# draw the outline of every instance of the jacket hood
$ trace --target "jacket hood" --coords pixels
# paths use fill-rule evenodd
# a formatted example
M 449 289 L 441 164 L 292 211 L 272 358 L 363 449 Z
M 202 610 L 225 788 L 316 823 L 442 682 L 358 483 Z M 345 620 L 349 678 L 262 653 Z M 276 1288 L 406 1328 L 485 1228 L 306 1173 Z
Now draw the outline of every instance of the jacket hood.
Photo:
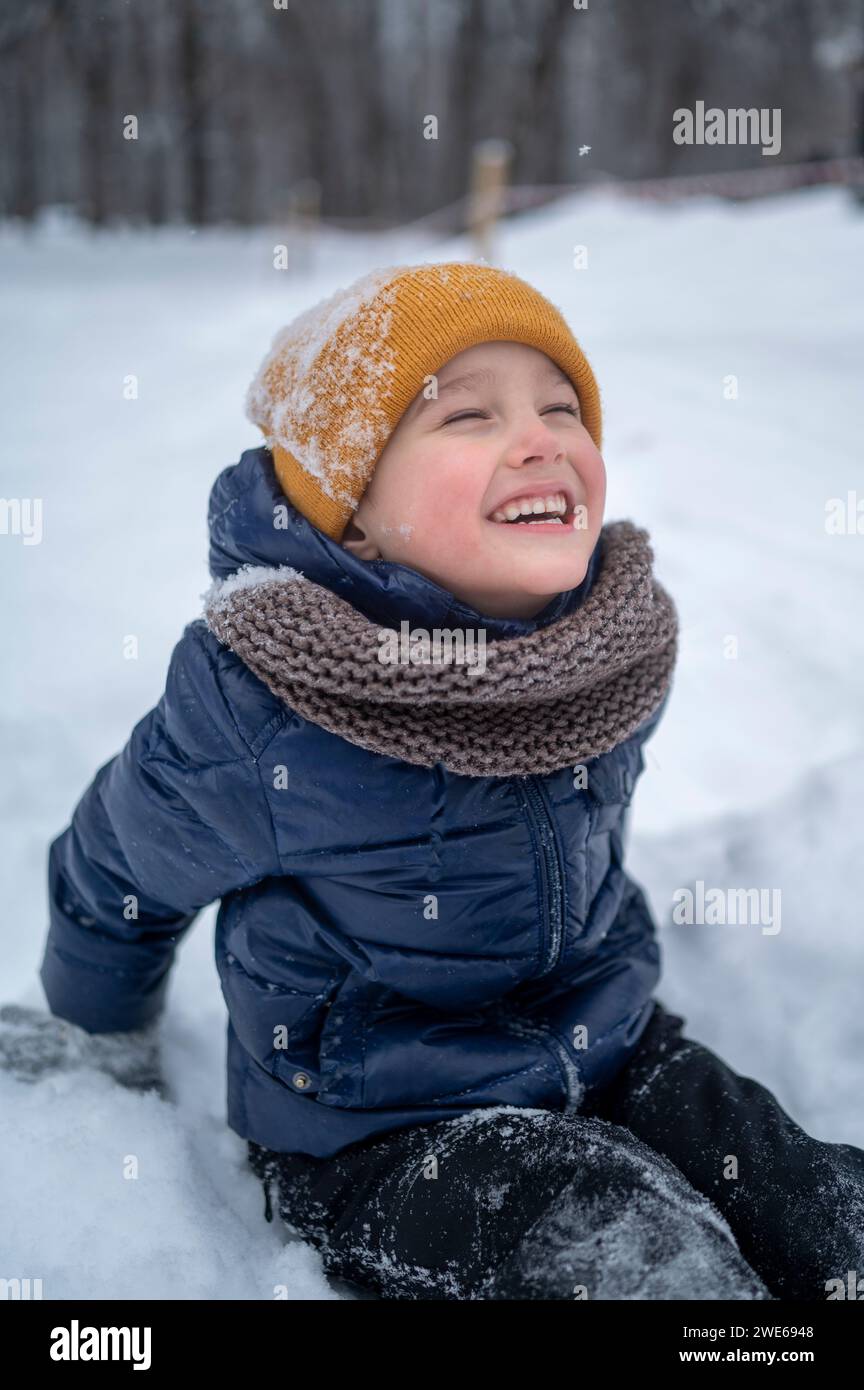
M 489 637 L 501 639 L 525 635 L 562 617 L 578 608 L 588 595 L 600 565 L 602 536 L 591 555 L 585 577 L 580 585 L 557 595 L 532 619 L 492 618 L 477 611 L 429 578 L 400 563 L 383 560 L 363 561 L 319 530 L 286 498 L 277 480 L 270 451 L 264 446 L 245 450 L 237 463 L 224 468 L 211 488 L 208 511 L 210 576 L 215 580 L 227 579 L 244 565 L 269 566 L 291 565 L 316 583 L 326 587 L 373 621 L 385 626 L 397 626 L 402 619 L 427 628 L 459 626 L 483 627 Z M 286 526 L 274 527 L 274 507 L 281 504 L 285 508 Z

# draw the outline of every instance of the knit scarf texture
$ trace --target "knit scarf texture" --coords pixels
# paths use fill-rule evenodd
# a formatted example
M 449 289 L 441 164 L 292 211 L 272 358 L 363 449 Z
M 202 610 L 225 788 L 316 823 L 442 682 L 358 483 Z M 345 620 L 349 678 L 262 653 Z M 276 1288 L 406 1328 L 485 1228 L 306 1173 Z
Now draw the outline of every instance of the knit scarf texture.
M 544 775 L 608 752 L 635 732 L 657 708 L 667 694 L 677 654 L 678 619 L 674 603 L 653 575 L 653 553 L 646 531 L 627 520 L 605 524 L 601 531 L 602 557 L 592 587 L 579 609 L 525 636 L 487 641 L 483 671 L 456 660 L 412 663 L 382 659 L 383 639 L 399 632 L 371 621 L 345 600 L 288 566 L 270 569 L 248 566 L 227 580 L 215 581 L 203 596 L 206 625 L 279 699 L 305 719 L 360 747 L 421 766 L 442 765 L 453 772 L 472 777 Z

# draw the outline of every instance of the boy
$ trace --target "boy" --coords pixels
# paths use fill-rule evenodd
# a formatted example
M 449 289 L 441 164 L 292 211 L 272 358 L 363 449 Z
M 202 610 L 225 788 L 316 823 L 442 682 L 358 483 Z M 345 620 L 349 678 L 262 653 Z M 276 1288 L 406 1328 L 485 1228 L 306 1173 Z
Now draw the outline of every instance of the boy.
M 228 1012 L 228 1114 L 268 1192 L 276 1179 L 285 1224 L 321 1249 L 327 1270 L 385 1298 L 826 1298 L 828 1283 L 864 1260 L 864 1153 L 808 1137 L 765 1090 L 689 1039 L 654 996 L 661 966 L 646 896 L 623 868 L 625 819 L 648 739 L 666 705 L 676 655 L 677 613 L 653 574 L 648 536 L 628 521 L 605 524 L 600 398 L 589 364 L 558 311 L 520 278 L 485 266 L 452 263 L 380 270 L 302 315 L 276 337 L 248 393 L 247 411 L 267 440 L 216 479 L 209 508 L 211 589 L 173 654 L 164 697 L 95 779 L 50 853 L 51 926 L 41 977 L 52 1012 L 91 1034 L 152 1040 L 177 939 L 203 905 L 221 897 L 215 952 Z M 405 624 L 426 634 L 483 633 L 484 669 L 409 647 L 409 660 L 384 659 Z M 27 1024 L 18 1017 L 19 1072 Z

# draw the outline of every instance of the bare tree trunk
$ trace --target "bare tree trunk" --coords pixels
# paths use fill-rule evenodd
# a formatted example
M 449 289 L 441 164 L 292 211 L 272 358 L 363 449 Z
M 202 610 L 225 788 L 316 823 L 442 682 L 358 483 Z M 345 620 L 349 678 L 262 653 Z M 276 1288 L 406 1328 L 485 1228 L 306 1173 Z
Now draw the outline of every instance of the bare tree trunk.
M 19 46 L 18 57 L 14 72 L 14 84 L 11 89 L 14 106 L 14 156 L 11 207 L 12 215 L 28 222 L 33 220 L 38 207 L 37 184 L 37 167 L 38 157 L 35 127 L 37 108 L 35 93 L 38 89 L 39 77 L 31 51 L 33 41 Z
M 107 222 L 108 206 L 108 169 L 111 132 L 110 85 L 110 68 L 107 26 L 107 17 L 100 17 L 99 22 L 89 25 L 83 46 L 85 58 L 83 73 L 84 108 L 83 139 L 84 198 L 86 214 L 95 227 Z
M 205 141 L 207 106 L 205 86 L 205 54 L 202 40 L 204 19 L 195 0 L 182 0 L 180 11 L 179 56 L 179 68 L 185 120 L 182 135 L 182 144 L 185 169 L 185 187 L 187 218 L 194 226 L 203 225 L 207 219 L 208 205 L 208 173 Z
M 292 0 L 291 8 L 271 17 L 271 23 L 278 21 L 277 51 L 285 68 L 284 83 L 293 82 L 291 110 L 295 112 L 302 131 L 305 158 L 295 171 L 295 179 L 312 176 L 328 184 L 324 198 L 332 196 L 333 188 L 328 176 L 332 167 L 331 121 L 338 118 L 338 109 L 334 111 L 328 106 L 326 71 L 329 53 L 321 49 L 322 30 L 305 0 Z M 325 39 L 329 49 L 331 35 L 328 29 Z M 281 172 L 280 160 L 274 159 L 275 168 Z M 290 183 L 291 179 L 282 179 L 282 187 Z M 284 193 L 278 196 L 284 201 Z
M 453 91 L 452 111 L 448 110 L 445 117 L 455 136 L 459 141 L 460 159 L 454 163 L 447 201 L 454 200 L 466 193 L 469 182 L 473 146 L 480 133 L 478 129 L 478 64 L 482 59 L 486 37 L 484 0 L 466 0 L 464 8 L 464 20 L 457 33 L 456 78 Z
M 130 16 L 133 27 L 133 46 L 136 61 L 138 97 L 136 103 L 139 125 L 141 180 L 140 194 L 142 207 L 147 220 L 156 226 L 166 221 L 166 166 L 162 114 L 157 106 L 156 64 L 165 57 L 159 41 L 163 34 L 161 0 L 157 4 L 147 7 L 133 6 Z
M 555 183 L 561 178 L 562 110 L 563 96 L 557 79 L 561 71 L 561 49 L 569 36 L 571 27 L 580 22 L 580 16 L 575 14 L 569 0 L 546 0 L 548 7 L 542 18 L 537 36 L 535 56 L 524 84 L 525 97 L 519 124 L 526 135 L 523 157 L 517 167 L 516 176 L 529 183 Z

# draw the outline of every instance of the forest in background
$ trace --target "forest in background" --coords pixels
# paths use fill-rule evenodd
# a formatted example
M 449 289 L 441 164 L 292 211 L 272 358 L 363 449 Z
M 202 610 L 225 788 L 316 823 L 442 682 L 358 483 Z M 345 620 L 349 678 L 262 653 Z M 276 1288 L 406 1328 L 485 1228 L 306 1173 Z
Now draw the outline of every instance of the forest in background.
M 864 0 L 590 0 L 579 10 L 571 0 L 24 0 L 0 17 L 0 217 L 32 220 L 44 207 L 66 207 L 94 224 L 255 224 L 281 219 L 297 198 L 313 199 L 323 219 L 375 227 L 417 219 L 462 199 L 469 184 L 473 148 L 483 138 L 505 139 L 512 146 L 511 184 L 576 186 L 602 172 L 625 181 L 861 155 L 864 99 Z M 767 160 L 756 145 L 676 145 L 672 139 L 673 111 L 699 101 L 720 108 L 780 108 L 783 149 Z M 437 138 L 428 139 L 429 116 L 436 117 Z

